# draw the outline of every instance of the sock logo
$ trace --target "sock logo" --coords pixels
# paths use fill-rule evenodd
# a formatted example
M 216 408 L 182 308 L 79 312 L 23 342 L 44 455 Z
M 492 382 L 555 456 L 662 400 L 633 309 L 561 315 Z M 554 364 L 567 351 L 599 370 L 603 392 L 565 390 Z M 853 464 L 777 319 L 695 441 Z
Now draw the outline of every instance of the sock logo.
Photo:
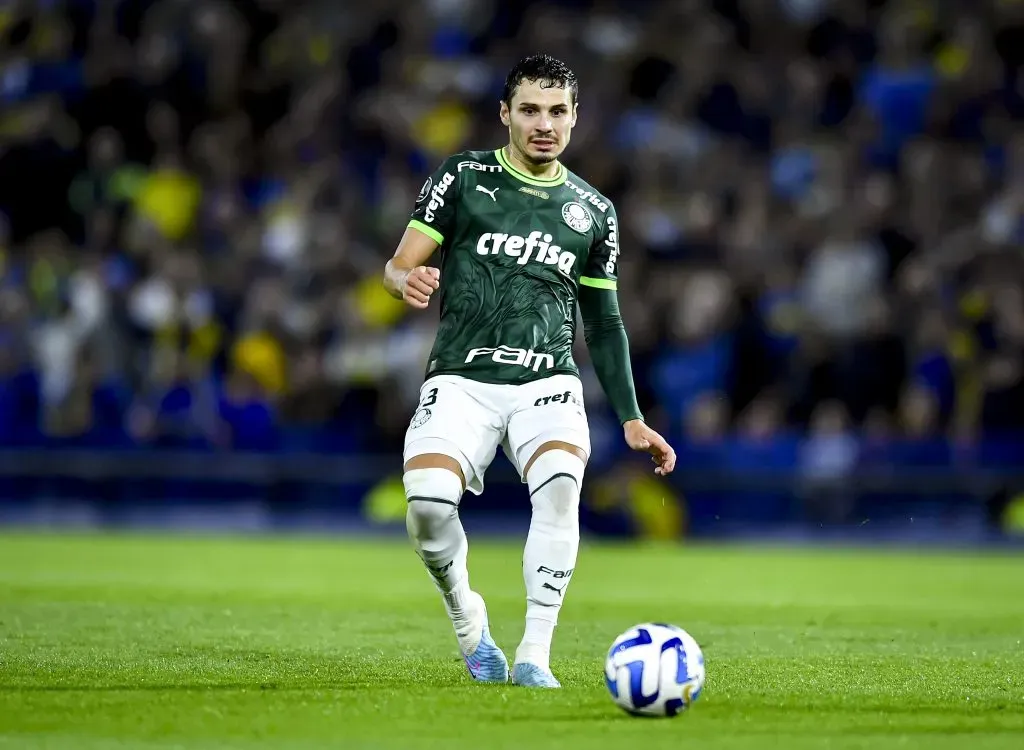
M 562 588 L 558 588 L 550 584 L 545 582 L 541 588 L 549 589 L 556 592 L 561 598 L 565 588 L 567 584 L 563 584 Z
M 536 572 L 548 574 L 555 579 L 567 579 L 571 577 L 574 571 L 574 567 L 567 570 L 557 570 L 549 568 L 545 566 L 540 566 Z
M 455 562 L 451 561 L 444 566 L 434 566 L 425 563 L 428 570 L 433 577 L 437 579 L 442 579 Z

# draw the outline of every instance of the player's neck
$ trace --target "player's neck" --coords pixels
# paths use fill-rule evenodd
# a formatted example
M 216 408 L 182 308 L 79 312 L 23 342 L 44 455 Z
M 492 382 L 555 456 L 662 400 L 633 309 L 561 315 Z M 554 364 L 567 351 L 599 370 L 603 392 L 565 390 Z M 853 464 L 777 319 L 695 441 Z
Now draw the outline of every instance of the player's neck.
M 551 162 L 542 165 L 538 165 L 524 159 L 520 155 L 511 145 L 507 145 L 503 147 L 504 156 L 509 161 L 512 166 L 526 174 L 538 178 L 553 178 L 558 176 L 561 165 L 557 159 Z

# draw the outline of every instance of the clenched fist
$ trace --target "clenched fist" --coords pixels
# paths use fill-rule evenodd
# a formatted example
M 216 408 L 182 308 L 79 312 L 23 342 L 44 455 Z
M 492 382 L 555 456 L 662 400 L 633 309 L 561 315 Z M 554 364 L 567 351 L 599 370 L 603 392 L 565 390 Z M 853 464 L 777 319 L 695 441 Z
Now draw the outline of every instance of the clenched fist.
M 418 309 L 424 309 L 428 306 L 430 297 L 439 286 L 440 271 L 436 268 L 423 266 L 419 266 L 409 271 L 405 278 L 402 290 L 402 299 L 411 306 Z

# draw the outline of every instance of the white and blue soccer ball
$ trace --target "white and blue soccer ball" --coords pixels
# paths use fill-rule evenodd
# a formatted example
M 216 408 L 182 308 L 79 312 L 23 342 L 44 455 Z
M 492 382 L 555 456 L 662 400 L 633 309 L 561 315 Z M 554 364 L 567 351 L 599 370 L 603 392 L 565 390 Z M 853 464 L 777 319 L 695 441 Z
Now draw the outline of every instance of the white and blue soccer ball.
M 648 623 L 633 627 L 616 638 L 609 651 L 605 663 L 605 682 L 614 702 L 628 713 L 639 716 L 672 717 L 682 713 L 700 697 L 705 679 L 704 656 L 697 642 L 684 630 L 670 624 Z

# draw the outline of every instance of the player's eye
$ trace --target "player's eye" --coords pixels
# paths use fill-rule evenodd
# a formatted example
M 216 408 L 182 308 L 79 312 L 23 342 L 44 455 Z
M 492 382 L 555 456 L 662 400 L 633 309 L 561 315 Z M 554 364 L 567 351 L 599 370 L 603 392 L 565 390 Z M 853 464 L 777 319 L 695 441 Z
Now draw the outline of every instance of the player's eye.
M 536 110 L 533 108 L 527 107 L 522 109 L 523 114 L 531 115 L 536 113 Z

